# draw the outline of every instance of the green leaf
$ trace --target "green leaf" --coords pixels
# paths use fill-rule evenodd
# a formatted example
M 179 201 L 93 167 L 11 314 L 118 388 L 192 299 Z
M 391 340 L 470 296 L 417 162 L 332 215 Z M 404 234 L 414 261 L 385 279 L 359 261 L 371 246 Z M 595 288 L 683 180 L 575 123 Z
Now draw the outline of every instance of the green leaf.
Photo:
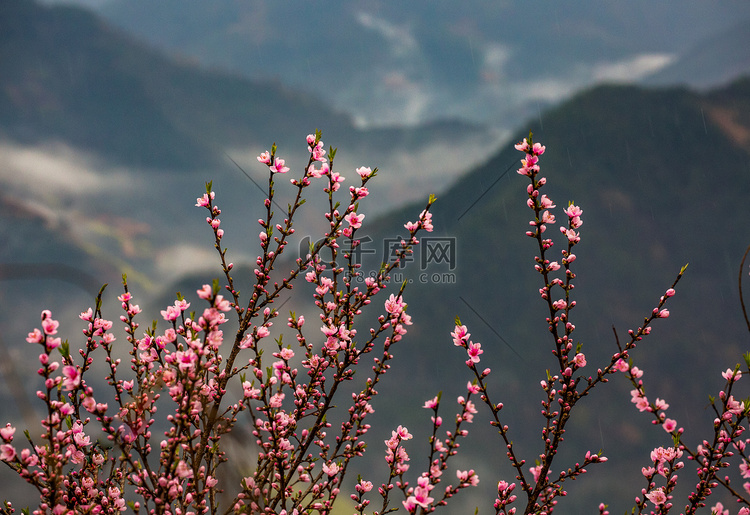
M 59 351 L 63 358 L 69 359 L 70 357 L 70 352 L 69 343 L 67 339 L 60 344 Z

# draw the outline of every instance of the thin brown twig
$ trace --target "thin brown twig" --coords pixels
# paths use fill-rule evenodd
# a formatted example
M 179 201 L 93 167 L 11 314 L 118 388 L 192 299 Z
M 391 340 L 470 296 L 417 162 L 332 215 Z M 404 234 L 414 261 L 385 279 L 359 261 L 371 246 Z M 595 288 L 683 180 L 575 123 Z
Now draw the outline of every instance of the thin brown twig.
M 750 252 L 750 244 L 745 252 L 741 261 L 739 272 L 738 282 L 739 288 L 739 296 L 741 308 L 749 331 L 750 331 L 750 320 L 748 317 L 747 311 L 744 303 L 742 289 L 742 280 L 745 263 L 747 257 Z

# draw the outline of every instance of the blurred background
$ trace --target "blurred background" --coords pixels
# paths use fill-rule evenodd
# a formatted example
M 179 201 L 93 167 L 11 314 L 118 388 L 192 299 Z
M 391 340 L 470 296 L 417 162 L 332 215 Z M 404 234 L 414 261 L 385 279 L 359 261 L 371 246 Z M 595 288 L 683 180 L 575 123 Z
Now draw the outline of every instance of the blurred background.
M 515 173 L 522 156 L 511 145 L 531 131 L 548 149 L 541 162 L 550 196 L 561 210 L 571 199 L 584 210 L 581 245 L 577 248 L 576 331 L 593 372 L 616 350 L 612 328 L 622 337 L 641 323 L 685 263 L 690 263 L 670 312 L 632 357 L 646 372 L 647 393 L 664 398 L 694 447 L 712 426 L 707 395 L 718 395 L 722 371 L 738 362 L 748 349 L 748 335 L 739 307 L 737 285 L 740 260 L 750 238 L 750 3 L 733 1 L 668 3 L 603 1 L 563 5 L 537 1 L 307 2 L 245 0 L 93 0 L 74 2 L 0 1 L 0 217 L 0 342 L 2 353 L 1 421 L 36 427 L 42 408 L 35 400 L 37 351 L 24 341 L 43 309 L 50 308 L 73 346 L 82 326 L 77 318 L 105 282 L 105 314 L 116 320 L 120 277 L 124 272 L 148 322 L 181 291 L 188 296 L 220 272 L 205 217 L 193 204 L 213 179 L 231 260 L 246 274 L 257 253 L 257 226 L 268 172 L 254 157 L 275 142 L 296 177 L 306 162 L 305 135 L 321 128 L 324 142 L 339 148 L 335 168 L 351 182 L 359 165 L 380 168 L 360 211 L 367 214 L 365 271 L 385 259 L 388 238 L 404 235 L 403 222 L 416 219 L 430 193 L 437 194 L 432 251 L 425 245 L 397 279 L 412 280 L 405 295 L 414 323 L 381 390 L 365 469 L 376 484 L 387 477 L 381 442 L 401 423 L 417 436 L 410 447 L 415 475 L 425 467 L 429 413 L 415 409 L 442 390 L 446 420 L 470 375 L 449 334 L 458 315 L 486 351 L 483 356 L 515 441 L 531 466 L 540 449 L 539 382 L 553 365 L 533 261 L 535 243 L 523 236 L 531 213 L 525 205 L 525 181 Z M 671 442 L 632 406 L 625 378 L 617 377 L 583 403 L 556 464 L 565 467 L 600 448 L 611 461 L 571 485 L 558 513 L 594 512 L 600 502 L 609 503 L 613 512 L 627 510 L 644 485 L 640 471 L 653 447 Z M 490 512 L 497 480 L 512 479 L 503 448 L 481 408 L 457 465 L 480 472 L 480 488 L 458 496 L 450 513 Z M 315 191 L 299 218 L 290 263 L 299 242 L 315 238 L 324 225 L 322 191 Z M 20 481 L 3 474 L 1 497 L 20 495 L 19 507 L 35 500 Z M 290 199 L 290 187 L 278 180 L 279 214 Z M 307 313 L 306 299 L 294 296 L 284 308 Z M 689 492 L 693 466 L 688 462 L 681 485 Z

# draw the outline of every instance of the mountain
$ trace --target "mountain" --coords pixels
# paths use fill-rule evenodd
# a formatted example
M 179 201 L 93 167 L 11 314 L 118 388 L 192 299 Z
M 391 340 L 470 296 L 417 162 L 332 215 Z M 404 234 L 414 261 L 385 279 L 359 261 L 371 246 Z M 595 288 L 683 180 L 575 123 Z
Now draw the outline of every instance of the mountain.
M 278 87 L 266 88 L 234 75 L 175 62 L 133 42 L 84 10 L 9 0 L 0 4 L 0 55 L 0 160 L 3 276 L 1 300 L 5 308 L 0 319 L 10 364 L 33 363 L 38 358 L 22 340 L 48 306 L 62 320 L 61 331 L 73 336 L 80 328 L 76 315 L 91 304 L 90 285 L 108 281 L 106 313 L 117 314 L 118 275 L 127 270 L 133 291 L 144 307 L 170 290 L 190 291 L 181 281 L 189 274 L 219 275 L 203 215 L 192 207 L 205 179 L 214 178 L 231 256 L 239 268 L 252 261 L 261 192 L 221 156 L 230 153 L 260 185 L 265 179 L 252 154 L 278 137 L 282 150 L 294 144 L 303 155 L 306 129 L 292 113 L 312 111 L 325 119 L 324 140 L 341 147 L 340 163 L 361 162 L 357 150 L 368 146 L 373 167 L 387 161 L 362 208 L 370 220 L 400 199 L 407 182 L 429 166 L 428 158 L 442 162 L 442 171 L 478 158 L 464 149 L 477 140 L 456 138 L 479 127 L 449 121 L 415 129 L 359 131 L 351 120 L 326 109 L 319 100 Z M 641 321 L 686 262 L 691 263 L 669 307 L 672 313 L 634 353 L 650 388 L 664 396 L 690 440 L 704 424 L 706 396 L 717 392 L 721 371 L 739 361 L 747 340 L 736 304 L 737 266 L 750 237 L 746 197 L 750 183 L 750 81 L 745 79 L 702 94 L 681 88 L 657 89 L 605 85 L 580 93 L 564 104 L 535 116 L 513 139 L 525 137 L 530 129 L 548 149 L 541 163 L 558 216 L 570 198 L 584 209 L 581 245 L 577 248 L 576 329 L 592 369 L 614 352 L 612 325 L 621 337 Z M 442 389 L 446 409 L 468 380 L 462 352 L 452 346 L 449 334 L 456 314 L 471 328 L 472 339 L 483 343 L 483 361 L 494 370 L 491 380 L 508 415 L 522 421 L 538 421 L 539 379 L 552 364 L 533 265 L 534 243 L 523 235 L 529 219 L 524 180 L 515 173 L 521 155 L 510 145 L 439 193 L 434 215 L 433 254 L 416 254 L 414 265 L 393 279 L 412 279 L 405 296 L 415 323 L 395 352 L 397 359 L 374 405 L 382 417 L 371 434 L 387 434 L 401 422 L 423 437 L 430 415 L 414 409 Z M 572 486 L 571 499 L 562 499 L 559 513 L 581 513 L 603 501 L 625 507 L 642 485 L 621 473 L 648 465 L 648 448 L 670 443 L 630 406 L 627 384 L 615 377 L 607 395 L 595 393 L 569 438 L 576 451 L 562 451 L 560 457 L 580 460 L 581 449 L 603 450 L 611 461 Z M 466 500 L 466 506 L 486 505 L 502 465 L 504 449 L 478 415 L 461 467 L 478 469 L 486 493 Z M 404 234 L 403 221 L 416 219 L 424 200 L 366 226 L 373 261 L 381 261 L 386 239 Z M 521 422 L 512 437 L 530 458 L 538 448 L 537 434 Z M 372 436 L 372 475 L 384 470 L 376 436 Z M 14 396 L 4 390 L 0 405 L 14 414 Z M 410 153 L 405 142 L 400 154 L 388 145 L 403 141 L 422 146 Z M 302 222 L 310 223 L 317 205 L 302 211 Z M 234 119 L 231 104 L 217 90 L 239 103 Z M 280 203 L 288 192 L 278 180 Z M 252 101 L 276 97 L 278 104 Z M 367 260 L 365 271 L 378 265 Z
M 276 81 L 251 81 L 232 73 L 205 69 L 193 63 L 175 61 L 125 35 L 88 10 L 69 6 L 46 6 L 27 0 L 9 0 L 0 4 L 0 25 L 7 28 L 0 35 L 0 173 L 5 199 L 21 207 L 19 213 L 35 212 L 100 263 L 111 263 L 110 269 L 138 270 L 141 284 L 149 287 L 167 271 L 172 278 L 207 262 L 185 240 L 185 235 L 203 230 L 189 200 L 202 193 L 205 181 L 213 179 L 225 207 L 241 210 L 261 199 L 267 171 L 254 157 L 276 142 L 297 175 L 307 159 L 305 136 L 317 127 L 325 131 L 326 139 L 343 147 L 338 160 L 341 173 L 376 160 L 389 181 L 382 186 L 381 212 L 414 199 L 427 186 L 436 191 L 450 183 L 457 171 L 467 170 L 494 149 L 499 135 L 486 127 L 454 120 L 435 121 L 418 127 L 359 130 L 348 116 L 333 110 L 316 97 L 289 89 Z M 461 152 L 439 154 L 448 145 Z M 301 224 L 300 232 L 311 233 L 312 227 Z
M 651 86 L 678 85 L 686 85 L 694 88 L 707 89 L 729 82 L 737 77 L 750 72 L 750 27 L 745 19 L 717 33 L 697 44 L 674 61 L 643 80 L 643 84 Z
M 455 117 L 487 123 L 505 129 L 514 129 L 518 120 L 527 118 L 593 84 L 609 80 L 633 82 L 681 58 L 689 58 L 690 50 L 704 39 L 727 31 L 727 24 L 750 19 L 750 8 L 746 3 L 685 1 L 678 8 L 646 1 L 583 1 L 562 7 L 539 2 L 469 0 L 464 2 L 350 2 L 339 0 L 301 6 L 298 1 L 220 0 L 208 3 L 197 0 L 112 0 L 100 2 L 98 11 L 116 25 L 170 53 L 211 66 L 226 68 L 256 79 L 275 79 L 320 96 L 332 105 L 354 115 L 361 124 L 412 124 L 437 118 Z M 706 74 L 704 70 L 691 70 L 693 80 Z
M 629 86 L 601 86 L 582 93 L 530 123 L 513 138 L 520 141 L 529 131 L 548 149 L 539 160 L 558 221 L 566 218 L 561 210 L 571 201 L 583 208 L 582 241 L 576 248 L 573 322 L 593 373 L 616 351 L 613 327 L 621 340 L 647 316 L 685 264 L 690 263 L 668 307 L 671 313 L 631 355 L 644 371 L 647 391 L 665 399 L 691 445 L 709 429 L 712 417 L 705 409 L 707 396 L 716 394 L 722 383 L 720 372 L 740 361 L 749 337 L 738 307 L 737 276 L 740 259 L 750 240 L 750 208 L 744 200 L 750 190 L 750 78 L 701 94 L 684 89 L 645 89 Z M 435 232 L 426 236 L 410 268 L 395 279 L 409 282 L 404 298 L 415 321 L 397 354 L 392 376 L 380 393 L 387 398 L 399 397 L 402 406 L 417 406 L 441 389 L 446 399 L 459 394 L 469 375 L 463 365 L 466 355 L 452 345 L 450 334 L 456 315 L 469 327 L 473 341 L 483 344 L 482 364 L 492 368 L 491 384 L 514 430 L 510 436 L 531 460 L 539 446 L 537 401 L 545 368 L 554 366 L 542 302 L 537 293 L 541 280 L 533 268 L 536 243 L 524 235 L 533 214 L 526 206 L 526 178 L 516 175 L 522 155 L 510 146 L 464 177 L 439 197 L 433 209 Z M 614 512 L 626 510 L 641 487 L 640 467 L 648 465 L 648 451 L 668 440 L 632 407 L 625 379 L 617 377 L 589 399 L 566 439 L 574 450 L 561 451 L 561 459 L 578 460 L 585 450 L 601 450 L 611 461 L 571 486 L 573 496 L 560 502 L 560 513 L 583 513 L 606 501 Z M 478 443 L 461 447 L 481 466 L 490 491 L 496 480 L 513 477 L 504 463 L 504 448 L 496 434 L 474 426 Z M 423 206 L 421 202 L 381 220 L 368 234 L 378 242 L 399 232 L 404 219 L 414 220 Z M 408 427 L 423 425 L 425 416 L 404 411 Z M 427 241 L 427 237 L 442 239 L 444 250 L 425 250 L 440 240 Z M 547 230 L 561 246 L 556 226 Z M 451 270 L 449 246 L 453 245 L 455 266 Z M 483 462 L 477 457 L 490 454 L 498 458 Z M 555 245 L 548 259 L 560 259 Z M 685 478 L 693 472 L 688 463 Z
M 647 393 L 664 399 L 671 405 L 667 413 L 686 429 L 684 440 L 694 447 L 711 427 L 712 415 L 706 408 L 708 395 L 716 396 L 722 383 L 721 372 L 741 361 L 749 339 L 738 306 L 737 275 L 740 259 L 750 241 L 749 208 L 744 200 L 750 190 L 750 77 L 702 94 L 682 88 L 648 89 L 631 86 L 601 86 L 586 91 L 536 119 L 514 136 L 520 141 L 530 131 L 547 149 L 540 162 L 558 221 L 565 218 L 562 209 L 572 200 L 583 209 L 582 242 L 575 248 L 574 335 L 587 357 L 589 374 L 603 366 L 617 349 L 613 329 L 621 340 L 648 315 L 685 264 L 689 264 L 668 305 L 670 318 L 656 321 L 653 332 L 630 355 L 643 370 Z M 526 178 L 515 174 L 523 155 L 509 145 L 441 194 L 433 207 L 435 232 L 424 234 L 409 266 L 392 272 L 393 289 L 408 282 L 404 297 L 414 321 L 403 341 L 391 348 L 396 357 L 373 402 L 376 412 L 370 437 L 375 442 L 402 423 L 416 436 L 409 450 L 417 467 L 429 427 L 429 412 L 415 409 L 439 392 L 443 393 L 442 415 L 447 421 L 470 376 L 465 368 L 466 352 L 453 346 L 450 335 L 456 315 L 469 327 L 473 341 L 483 343 L 482 365 L 492 368 L 489 381 L 518 449 L 531 461 L 539 450 L 539 382 L 554 365 L 542 302 L 539 297 L 540 278 L 533 268 L 536 243 L 524 235 L 532 213 L 526 205 Z M 649 450 L 672 442 L 630 403 L 629 384 L 617 375 L 580 404 L 555 467 L 579 461 L 587 450 L 603 452 L 610 460 L 568 486 L 571 496 L 561 500 L 556 511 L 565 514 L 589 512 L 605 501 L 613 513 L 626 511 L 642 486 L 641 467 L 650 465 Z M 503 446 L 482 408 L 462 445 L 460 467 L 476 469 L 482 479 L 479 490 L 458 497 L 453 509 L 460 514 L 487 507 L 497 480 L 514 477 L 505 462 Z M 362 270 L 366 275 L 387 259 L 388 243 L 404 236 L 403 222 L 415 219 L 424 206 L 424 200 L 362 226 Z M 315 320 L 315 311 L 301 301 L 303 284 L 283 307 Z M 362 467 L 373 476 L 386 473 L 381 454 L 376 450 Z M 681 502 L 689 492 L 692 470 L 687 461 L 675 499 Z M 206 280 L 206 276 L 185 278 L 171 289 L 185 292 Z M 559 260 L 559 232 L 551 225 L 547 232 L 557 243 L 547 257 Z M 377 198 L 363 199 L 359 212 L 366 213 Z M 382 297 L 370 310 L 378 311 Z
M 56 140 L 102 155 L 110 162 L 138 168 L 179 169 L 202 169 L 228 163 L 224 151 L 269 146 L 273 137 L 282 146 L 296 145 L 317 126 L 341 140 L 352 152 L 363 151 L 368 156 L 370 133 L 356 130 L 350 117 L 333 110 L 316 97 L 287 88 L 277 80 L 250 81 L 235 74 L 203 68 L 193 63 L 176 61 L 134 40 L 90 12 L 80 8 L 65 6 L 44 7 L 29 0 L 9 0 L 0 7 L 0 22 L 7 28 L 0 36 L 1 75 L 0 84 L 0 137 L 27 144 Z M 418 152 L 425 142 L 447 137 L 477 146 L 492 142 L 498 137 L 480 126 L 448 121 L 437 121 L 430 125 L 416 128 L 406 136 L 402 128 L 384 139 L 385 144 L 394 145 L 393 153 Z

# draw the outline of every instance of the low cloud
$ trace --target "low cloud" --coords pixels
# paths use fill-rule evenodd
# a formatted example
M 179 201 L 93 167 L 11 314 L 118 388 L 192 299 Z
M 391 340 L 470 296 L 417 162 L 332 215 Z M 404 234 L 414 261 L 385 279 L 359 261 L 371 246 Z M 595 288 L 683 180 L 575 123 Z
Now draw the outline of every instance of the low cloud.
M 218 261 L 216 251 L 210 247 L 203 245 L 178 244 L 173 246 L 166 247 L 161 249 L 156 256 L 156 271 L 162 279 L 162 284 L 179 278 L 184 275 L 202 272 L 209 270 L 216 270 Z
M 106 165 L 94 156 L 75 149 L 62 143 L 51 143 L 34 146 L 20 145 L 3 142 L 0 145 L 0 180 L 5 187 L 20 188 L 38 198 L 54 197 L 59 199 L 60 196 L 75 197 L 98 194 L 106 191 L 125 190 L 135 187 L 132 177 L 127 171 L 114 169 Z
M 397 25 L 386 20 L 364 12 L 359 12 L 356 16 L 357 22 L 364 27 L 377 33 L 391 45 L 391 49 L 395 55 L 407 55 L 419 50 L 417 41 L 406 26 Z
M 592 73 L 592 78 L 597 82 L 617 82 L 632 83 L 665 67 L 674 62 L 676 56 L 672 54 L 658 53 L 641 54 L 617 62 L 609 63 L 602 63 L 594 66 Z

